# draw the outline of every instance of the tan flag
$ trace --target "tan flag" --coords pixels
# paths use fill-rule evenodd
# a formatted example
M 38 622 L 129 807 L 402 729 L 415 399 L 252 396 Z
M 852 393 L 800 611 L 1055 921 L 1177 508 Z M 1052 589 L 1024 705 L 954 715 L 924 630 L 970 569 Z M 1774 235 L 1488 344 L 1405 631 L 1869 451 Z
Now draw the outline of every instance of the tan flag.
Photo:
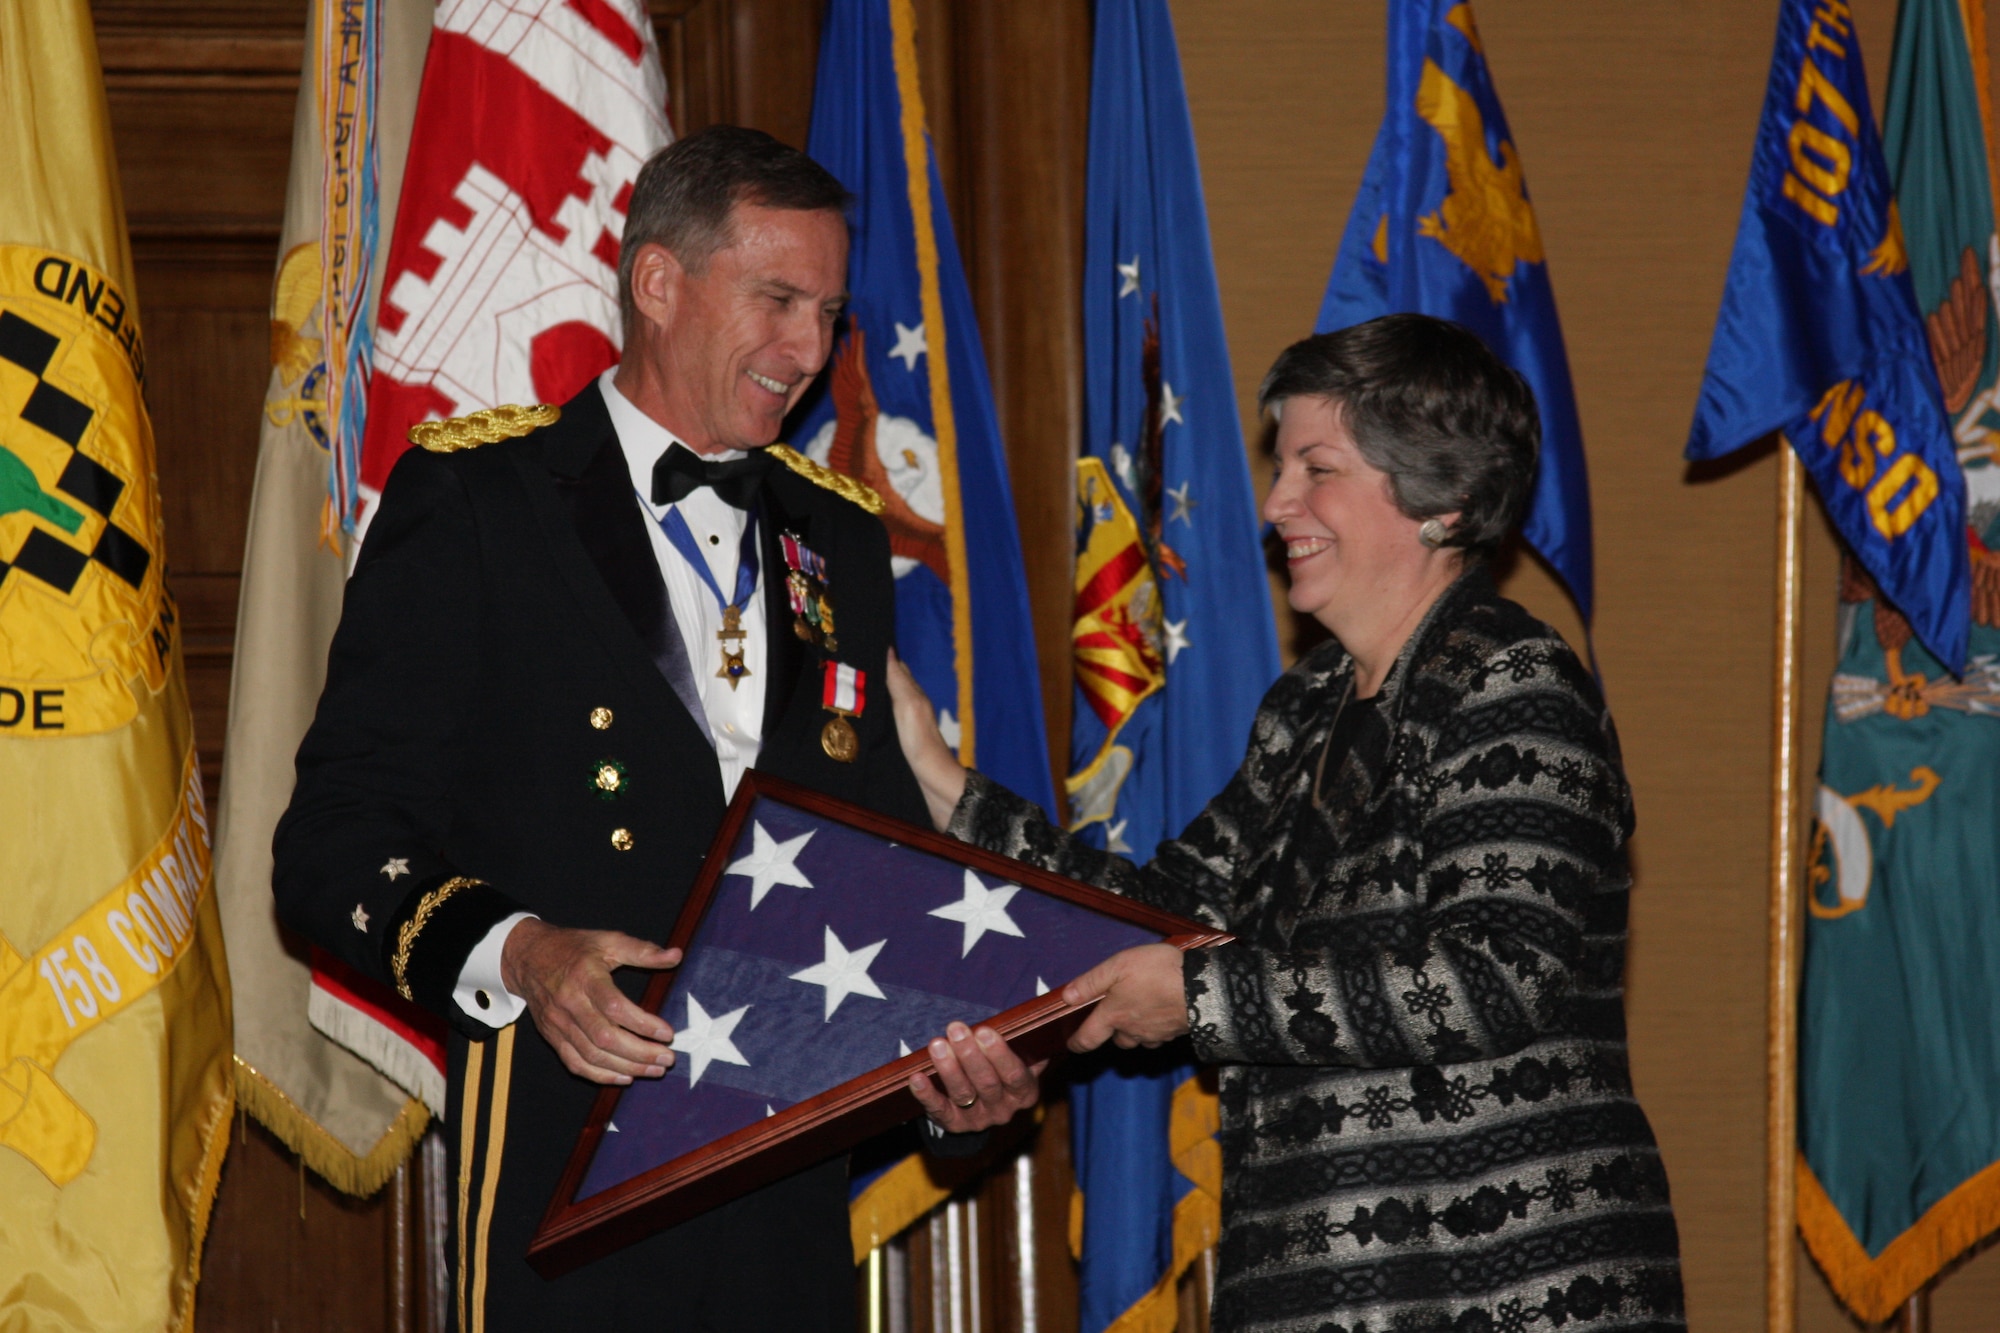
M 0 1106 L 0 1327 L 64 1330 L 179 1330 L 191 1322 L 200 1251 L 228 1137 L 230 998 L 174 603 L 165 585 L 166 556 L 145 384 L 145 357 L 103 83 L 86 0 L 0 5 L 0 648 Z
M 317 1032 L 307 1023 L 312 970 L 304 953 L 280 938 L 270 886 L 272 833 L 293 786 L 293 759 L 323 684 L 326 654 L 340 610 L 346 562 L 343 536 L 329 502 L 330 447 L 336 437 L 328 402 L 327 251 L 344 249 L 345 238 L 329 237 L 327 198 L 347 183 L 329 169 L 324 144 L 339 141 L 354 110 L 336 94 L 342 69 L 365 69 L 366 35 L 340 26 L 380 11 L 373 113 L 378 165 L 380 228 L 393 216 L 431 21 L 427 0 L 380 0 L 370 5 L 315 0 L 308 19 L 287 204 L 272 306 L 272 365 L 245 551 L 218 827 L 216 882 L 240 1004 L 236 1030 L 236 1084 L 246 1108 L 337 1187 L 370 1194 L 392 1174 L 426 1127 L 426 1107 L 364 1060 Z M 382 271 L 377 262 L 362 310 L 373 311 Z M 336 253 L 337 279 L 355 272 L 355 256 Z M 337 163 L 349 178 L 366 164 L 357 156 Z

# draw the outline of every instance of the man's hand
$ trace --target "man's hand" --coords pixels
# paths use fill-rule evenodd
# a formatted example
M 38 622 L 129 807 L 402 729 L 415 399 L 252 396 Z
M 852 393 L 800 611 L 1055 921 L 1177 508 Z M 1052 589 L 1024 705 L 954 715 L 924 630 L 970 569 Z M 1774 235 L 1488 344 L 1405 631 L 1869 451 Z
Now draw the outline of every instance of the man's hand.
M 501 974 L 508 991 L 523 998 L 538 1029 L 573 1074 L 599 1084 L 628 1084 L 636 1077 L 661 1077 L 674 1060 L 672 1026 L 628 999 L 612 981 L 612 971 L 621 966 L 662 969 L 678 966 L 682 954 L 617 932 L 567 929 L 530 917 L 515 924 L 502 949 Z
M 911 1076 L 909 1088 L 932 1121 L 952 1134 L 978 1131 L 1004 1124 L 1039 1099 L 1038 1079 L 1048 1062 L 1025 1066 L 993 1029 L 983 1026 L 974 1031 L 957 1022 L 948 1025 L 945 1037 L 932 1040 L 928 1049 L 943 1091 L 942 1095 L 922 1072 Z
M 1063 999 L 1072 1006 L 1103 996 L 1069 1040 L 1069 1048 L 1076 1052 L 1092 1051 L 1109 1039 L 1122 1048 L 1155 1047 L 1189 1032 L 1181 951 L 1168 944 L 1149 944 L 1119 952 L 1064 987 Z

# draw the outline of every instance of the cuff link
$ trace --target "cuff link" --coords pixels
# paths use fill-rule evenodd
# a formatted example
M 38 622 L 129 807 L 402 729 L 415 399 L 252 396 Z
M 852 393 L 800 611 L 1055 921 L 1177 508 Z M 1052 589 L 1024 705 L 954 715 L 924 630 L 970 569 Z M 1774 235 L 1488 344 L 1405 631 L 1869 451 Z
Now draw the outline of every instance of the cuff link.
M 633 834 L 626 828 L 620 827 L 613 830 L 610 836 L 611 845 L 617 850 L 622 852 L 631 850 L 634 844 Z
M 611 709 L 599 706 L 592 709 L 589 714 L 589 723 L 592 728 L 600 731 L 609 729 L 613 721 L 613 713 Z
M 482 988 L 475 991 L 474 999 L 480 1009 L 485 1010 L 491 1007 L 491 997 L 488 991 Z

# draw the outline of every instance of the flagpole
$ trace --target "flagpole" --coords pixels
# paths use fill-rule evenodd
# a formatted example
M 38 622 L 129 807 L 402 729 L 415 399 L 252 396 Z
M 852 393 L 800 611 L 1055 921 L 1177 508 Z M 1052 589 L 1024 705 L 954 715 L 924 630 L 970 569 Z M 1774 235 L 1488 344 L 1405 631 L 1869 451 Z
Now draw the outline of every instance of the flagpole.
M 1803 553 L 1803 477 L 1801 464 L 1787 441 L 1780 437 L 1773 699 L 1770 878 L 1768 889 L 1767 1053 L 1766 1300 L 1768 1333 L 1795 1333 L 1797 1194 L 1796 1072 L 1797 1062 L 1797 859 L 1800 612 Z

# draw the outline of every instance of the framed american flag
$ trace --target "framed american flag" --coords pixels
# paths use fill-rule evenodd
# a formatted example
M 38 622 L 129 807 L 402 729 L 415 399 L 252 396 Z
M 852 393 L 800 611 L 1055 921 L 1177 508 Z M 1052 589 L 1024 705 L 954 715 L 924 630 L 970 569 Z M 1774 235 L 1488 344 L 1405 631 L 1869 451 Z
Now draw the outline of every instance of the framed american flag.
M 1060 999 L 1063 984 L 1114 953 L 1139 944 L 1165 942 L 1184 949 L 1223 942 L 1228 935 L 752 770 L 744 776 L 668 944 L 686 953 L 681 967 L 655 975 L 642 1002 L 674 1025 L 677 1060 L 664 1077 L 601 1090 L 530 1248 L 529 1262 L 551 1277 L 838 1153 L 921 1113 L 906 1085 L 911 1072 L 932 1070 L 926 1044 L 954 1020 L 990 1024 L 1029 1062 L 1056 1054 L 1083 1016 Z

